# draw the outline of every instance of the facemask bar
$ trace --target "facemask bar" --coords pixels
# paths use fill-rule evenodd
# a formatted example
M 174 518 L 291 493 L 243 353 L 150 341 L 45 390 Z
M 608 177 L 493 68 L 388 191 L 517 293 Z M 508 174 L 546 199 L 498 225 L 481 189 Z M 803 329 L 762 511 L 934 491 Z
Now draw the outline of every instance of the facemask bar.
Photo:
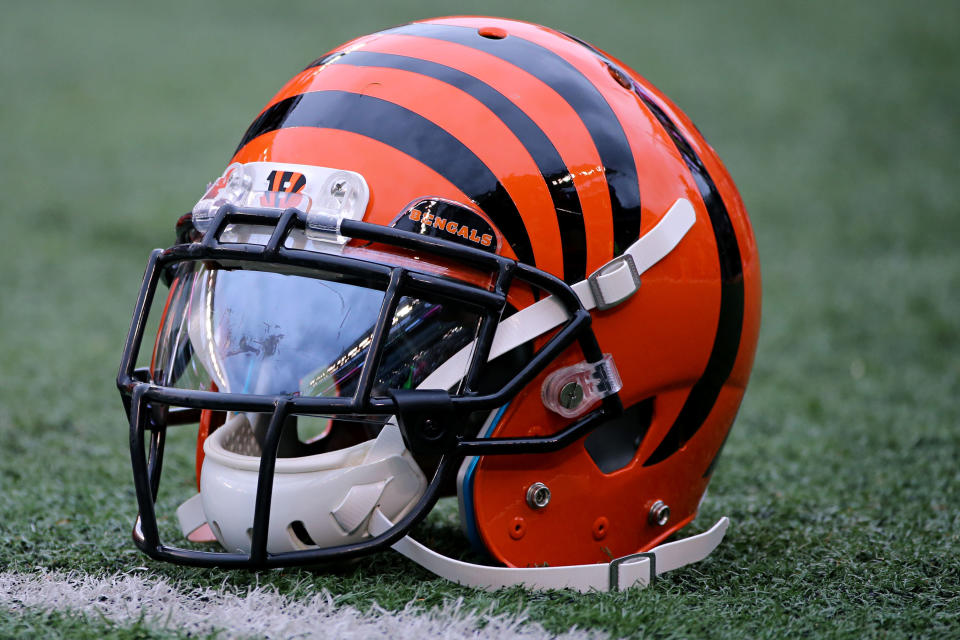
M 529 438 L 471 438 L 451 430 L 465 421 L 449 420 L 446 437 L 427 439 L 431 452 L 440 454 L 436 470 L 424 494 L 410 512 L 386 532 L 359 543 L 272 555 L 266 551 L 274 471 L 280 435 L 285 418 L 293 414 L 364 414 L 397 415 L 406 443 L 414 452 L 424 444 L 423 428 L 434 426 L 422 417 L 446 409 L 451 416 L 496 408 L 507 403 L 565 349 L 576 340 L 588 361 L 600 360 L 602 353 L 590 326 L 590 316 L 571 287 L 546 272 L 494 254 L 431 237 L 348 219 L 339 222 L 339 234 L 443 257 L 495 274 L 493 291 L 425 273 L 334 254 L 287 248 L 284 242 L 294 229 L 305 230 L 308 215 L 296 209 L 277 210 L 222 206 L 200 241 L 152 252 L 136 304 L 117 382 L 130 423 L 130 445 L 139 512 L 133 532 L 136 545 L 152 557 L 188 565 L 256 568 L 300 565 L 357 556 L 393 544 L 426 515 L 437 499 L 445 477 L 456 470 L 464 455 L 543 453 L 557 450 L 582 436 L 606 418 L 623 411 L 618 395 L 607 396 L 599 407 L 555 435 Z M 259 263 L 277 268 L 319 269 L 363 281 L 376 288 L 384 287 L 385 295 L 354 397 L 266 396 L 160 387 L 150 383 L 149 371 L 134 369 L 144 334 L 148 313 L 160 279 L 174 263 L 193 260 L 216 261 L 220 263 Z M 154 505 L 159 488 L 166 426 L 198 422 L 201 410 L 258 412 L 272 414 L 260 462 L 251 554 L 186 550 L 166 546 L 160 541 Z M 459 394 L 452 396 L 443 390 L 411 390 L 391 394 L 391 398 L 370 397 L 391 319 L 402 294 L 448 299 L 480 311 L 481 321 L 473 353 Z M 483 396 L 474 391 L 506 304 L 506 293 L 515 278 L 553 295 L 565 307 L 570 319 L 536 352 L 529 362 L 497 391 Z M 220 235 L 228 224 L 269 226 L 274 229 L 266 245 L 220 242 Z M 145 453 L 146 431 L 150 431 L 149 453 Z

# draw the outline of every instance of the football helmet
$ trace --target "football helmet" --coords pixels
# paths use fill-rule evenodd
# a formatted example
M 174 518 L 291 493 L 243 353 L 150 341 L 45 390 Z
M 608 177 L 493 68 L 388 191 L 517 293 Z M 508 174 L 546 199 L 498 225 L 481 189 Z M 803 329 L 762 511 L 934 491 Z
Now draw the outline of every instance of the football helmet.
M 608 54 L 567 34 L 529 23 L 485 17 L 454 17 L 414 22 L 352 40 L 313 62 L 283 86 L 251 123 L 228 165 L 189 213 L 178 219 L 176 244 L 150 255 L 117 381 L 129 419 L 131 451 L 139 512 L 133 531 L 137 546 L 154 558 L 201 566 L 274 567 L 340 561 L 390 546 L 443 577 L 487 589 L 507 585 L 605 590 L 649 583 L 657 574 L 706 557 L 723 537 L 727 520 L 696 536 L 665 542 L 694 518 L 745 391 L 757 343 L 761 300 L 758 255 L 745 208 L 729 174 L 690 120 L 649 82 Z M 156 511 L 166 434 L 196 424 L 196 493 L 176 510 L 180 528 L 193 543 L 163 543 Z M 465 536 L 493 562 L 483 566 L 441 556 L 407 535 L 443 495 L 456 495 Z M 151 308 L 162 309 L 149 366 L 136 367 Z M 152 304 L 162 286 L 168 289 L 163 306 Z M 222 549 L 197 546 L 215 540 Z

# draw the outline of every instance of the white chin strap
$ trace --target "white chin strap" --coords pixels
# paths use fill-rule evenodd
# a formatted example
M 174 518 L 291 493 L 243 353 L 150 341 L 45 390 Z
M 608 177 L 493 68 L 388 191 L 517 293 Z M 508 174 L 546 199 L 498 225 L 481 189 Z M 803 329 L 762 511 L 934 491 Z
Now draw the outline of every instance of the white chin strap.
M 393 549 L 436 575 L 465 586 L 490 590 L 514 586 L 537 590 L 569 588 L 580 592 L 597 591 L 615 591 L 635 586 L 644 587 L 654 582 L 656 576 L 704 559 L 721 543 L 730 521 L 724 516 L 709 530 L 703 533 L 659 546 L 648 552 L 628 555 L 608 563 L 547 567 L 515 568 L 472 564 L 449 558 L 431 550 L 413 539 L 408 535 L 393 544 Z M 393 524 L 379 509 L 374 511 L 369 526 L 371 534 L 378 535 L 392 528 Z
M 336 546 L 383 534 L 408 511 L 425 490 L 426 480 L 403 444 L 395 424 L 386 425 L 377 439 L 342 450 L 309 457 L 277 460 L 268 539 L 269 553 Z M 601 564 L 527 568 L 494 567 L 467 563 L 438 554 L 405 535 L 392 548 L 437 575 L 463 585 L 490 590 L 519 584 L 531 589 L 570 588 L 581 592 L 614 590 L 651 584 L 659 574 L 705 559 L 722 541 L 730 520 L 722 518 L 707 532 Z M 207 523 L 220 543 L 229 550 L 249 552 L 260 453 L 244 449 L 252 444 L 247 436 L 243 446 L 226 442 L 250 427 L 241 413 L 214 432 L 204 444 L 206 457 L 201 475 L 201 491 L 178 508 L 177 513 L 184 536 L 196 535 Z M 619 256 L 573 287 L 586 310 L 610 308 L 628 299 L 640 287 L 640 275 L 671 252 L 697 220 L 691 202 L 679 198 L 657 225 Z M 499 324 L 488 359 L 494 358 L 564 323 L 569 317 L 562 303 L 550 296 L 518 312 Z M 474 344 L 468 345 L 437 368 L 418 388 L 425 389 L 449 389 L 464 375 Z M 303 530 L 313 545 L 304 544 Z

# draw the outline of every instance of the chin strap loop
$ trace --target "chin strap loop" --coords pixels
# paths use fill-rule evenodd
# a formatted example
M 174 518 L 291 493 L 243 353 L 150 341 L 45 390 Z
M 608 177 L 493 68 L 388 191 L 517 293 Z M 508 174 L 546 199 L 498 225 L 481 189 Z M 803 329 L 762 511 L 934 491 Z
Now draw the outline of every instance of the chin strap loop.
M 586 309 L 604 310 L 615 306 L 631 297 L 640 286 L 640 275 L 669 254 L 680 242 L 696 221 L 695 211 L 689 200 L 680 197 L 654 227 L 626 249 L 622 255 L 615 258 L 590 275 L 587 279 L 572 286 Z
M 658 575 L 704 559 L 721 543 L 730 521 L 724 516 L 709 530 L 703 533 L 659 546 L 648 552 L 628 555 L 606 564 L 599 564 L 547 567 L 515 568 L 478 565 L 449 558 L 429 549 L 409 536 L 405 536 L 392 545 L 393 549 L 436 575 L 465 586 L 490 590 L 520 585 L 535 590 L 569 588 L 580 592 L 599 591 L 616 591 L 635 586 L 644 587 L 652 583 Z M 370 519 L 369 530 L 372 535 L 379 535 L 392 527 L 393 523 L 377 508 Z

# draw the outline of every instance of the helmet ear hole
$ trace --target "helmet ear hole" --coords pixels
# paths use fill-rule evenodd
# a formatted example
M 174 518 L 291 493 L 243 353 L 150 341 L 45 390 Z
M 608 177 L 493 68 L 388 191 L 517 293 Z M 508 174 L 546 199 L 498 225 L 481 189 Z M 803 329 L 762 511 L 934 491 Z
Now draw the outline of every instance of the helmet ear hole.
M 624 410 L 622 414 L 596 427 L 586 438 L 584 445 L 592 460 L 603 473 L 610 474 L 623 468 L 631 463 L 651 424 L 653 413 L 654 398 L 650 397 L 639 402 Z

